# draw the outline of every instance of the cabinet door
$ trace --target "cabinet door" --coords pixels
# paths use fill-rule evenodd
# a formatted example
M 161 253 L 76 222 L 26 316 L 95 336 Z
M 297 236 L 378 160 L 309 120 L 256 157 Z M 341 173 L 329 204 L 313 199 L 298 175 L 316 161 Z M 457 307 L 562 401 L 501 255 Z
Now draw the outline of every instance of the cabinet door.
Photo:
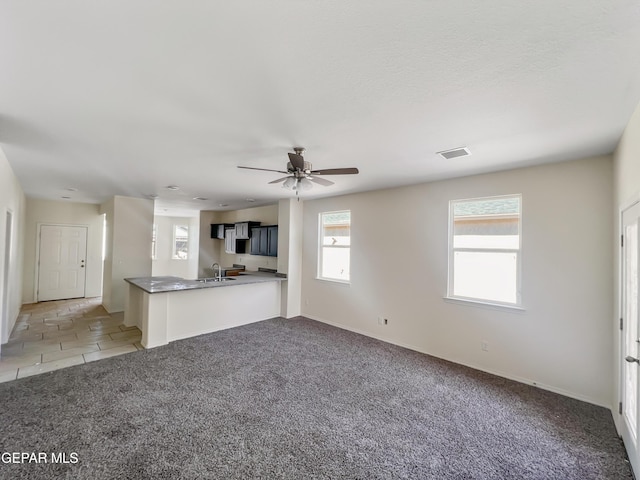
M 259 228 L 253 228 L 251 229 L 250 252 L 251 255 L 261 255 L 260 250 L 260 241 L 262 234 L 263 229 Z
M 260 255 L 265 256 L 268 254 L 268 232 L 266 228 L 261 228 L 260 241 Z
M 268 245 L 266 256 L 272 256 L 276 257 L 278 253 L 278 226 L 267 227 Z
M 245 223 L 239 223 L 235 224 L 235 228 L 236 236 L 237 239 L 248 239 L 249 237 L 248 233 L 249 233 L 248 229 L 249 227 L 248 223 L 244 222 Z
M 211 238 L 218 239 L 224 239 L 225 237 L 225 225 L 223 224 L 211 224 Z
M 236 229 L 225 229 L 225 253 L 236 254 Z

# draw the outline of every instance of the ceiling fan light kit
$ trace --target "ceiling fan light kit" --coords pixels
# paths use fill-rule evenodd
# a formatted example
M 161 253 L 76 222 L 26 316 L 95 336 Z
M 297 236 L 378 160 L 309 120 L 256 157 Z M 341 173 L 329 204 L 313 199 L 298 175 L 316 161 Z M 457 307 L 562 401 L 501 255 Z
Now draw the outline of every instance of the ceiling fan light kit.
M 285 183 L 283 184 L 283 188 L 287 188 L 297 192 L 310 190 L 313 186 L 310 180 L 306 178 L 299 178 L 289 177 Z
M 288 174 L 288 176 L 274 180 L 268 183 L 273 184 L 283 182 L 281 187 L 295 191 L 297 195 L 301 191 L 306 191 L 311 189 L 314 183 L 324 186 L 329 186 L 334 184 L 334 182 L 318 177 L 322 175 L 334 175 L 359 174 L 358 168 L 340 168 L 320 170 L 313 170 L 311 162 L 305 161 L 302 155 L 306 149 L 295 146 L 294 153 L 288 153 L 289 160 L 286 171 L 252 167 L 238 166 L 238 168 L 255 170 L 268 171 Z
M 284 188 L 291 189 L 295 189 L 297 183 L 297 179 L 294 177 L 286 177 L 282 186 Z

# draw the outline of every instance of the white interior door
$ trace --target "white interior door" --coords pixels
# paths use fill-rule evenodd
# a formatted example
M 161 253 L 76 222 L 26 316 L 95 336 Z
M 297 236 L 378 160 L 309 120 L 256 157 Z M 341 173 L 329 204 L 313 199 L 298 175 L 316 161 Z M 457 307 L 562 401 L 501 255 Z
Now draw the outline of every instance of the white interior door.
M 623 437 L 631 464 L 635 472 L 640 472 L 640 454 L 638 438 L 640 423 L 639 407 L 640 367 L 640 346 L 638 278 L 639 256 L 639 245 L 640 202 L 623 211 L 622 218 L 623 239 L 621 272 L 622 276 L 621 294 L 622 338 L 621 345 L 622 359 L 621 363 L 622 395 Z
M 85 297 L 85 291 L 87 232 L 87 227 L 83 227 L 52 225 L 42 225 L 40 231 L 39 256 L 38 292 L 37 299 L 41 301 Z

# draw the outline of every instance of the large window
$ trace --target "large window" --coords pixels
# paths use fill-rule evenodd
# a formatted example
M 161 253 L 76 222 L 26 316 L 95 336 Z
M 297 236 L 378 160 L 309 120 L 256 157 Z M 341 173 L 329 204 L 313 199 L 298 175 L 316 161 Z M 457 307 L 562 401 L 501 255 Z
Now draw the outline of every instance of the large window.
M 350 211 L 340 211 L 338 212 L 329 212 L 321 213 L 319 221 L 320 225 L 318 278 L 329 280 L 344 282 L 349 282 L 350 278 Z
M 188 226 L 184 225 L 174 225 L 173 248 L 172 259 L 188 259 Z
M 520 194 L 507 196 L 450 201 L 450 220 L 449 297 L 516 306 L 521 304 L 520 293 L 521 201 Z

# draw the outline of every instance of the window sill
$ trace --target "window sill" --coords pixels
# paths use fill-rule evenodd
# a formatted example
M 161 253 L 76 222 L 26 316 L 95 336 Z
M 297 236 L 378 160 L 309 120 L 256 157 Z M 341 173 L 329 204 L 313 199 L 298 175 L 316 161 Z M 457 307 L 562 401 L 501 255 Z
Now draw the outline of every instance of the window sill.
M 469 306 L 473 306 L 490 309 L 508 311 L 512 312 L 523 313 L 526 311 L 523 307 L 515 305 L 510 305 L 495 303 L 488 301 L 477 300 L 465 298 L 453 297 L 446 296 L 442 298 L 445 302 Z
M 316 277 L 316 281 L 317 280 L 325 282 L 339 284 L 347 286 L 350 286 L 350 281 L 349 281 L 334 279 L 320 277 Z

